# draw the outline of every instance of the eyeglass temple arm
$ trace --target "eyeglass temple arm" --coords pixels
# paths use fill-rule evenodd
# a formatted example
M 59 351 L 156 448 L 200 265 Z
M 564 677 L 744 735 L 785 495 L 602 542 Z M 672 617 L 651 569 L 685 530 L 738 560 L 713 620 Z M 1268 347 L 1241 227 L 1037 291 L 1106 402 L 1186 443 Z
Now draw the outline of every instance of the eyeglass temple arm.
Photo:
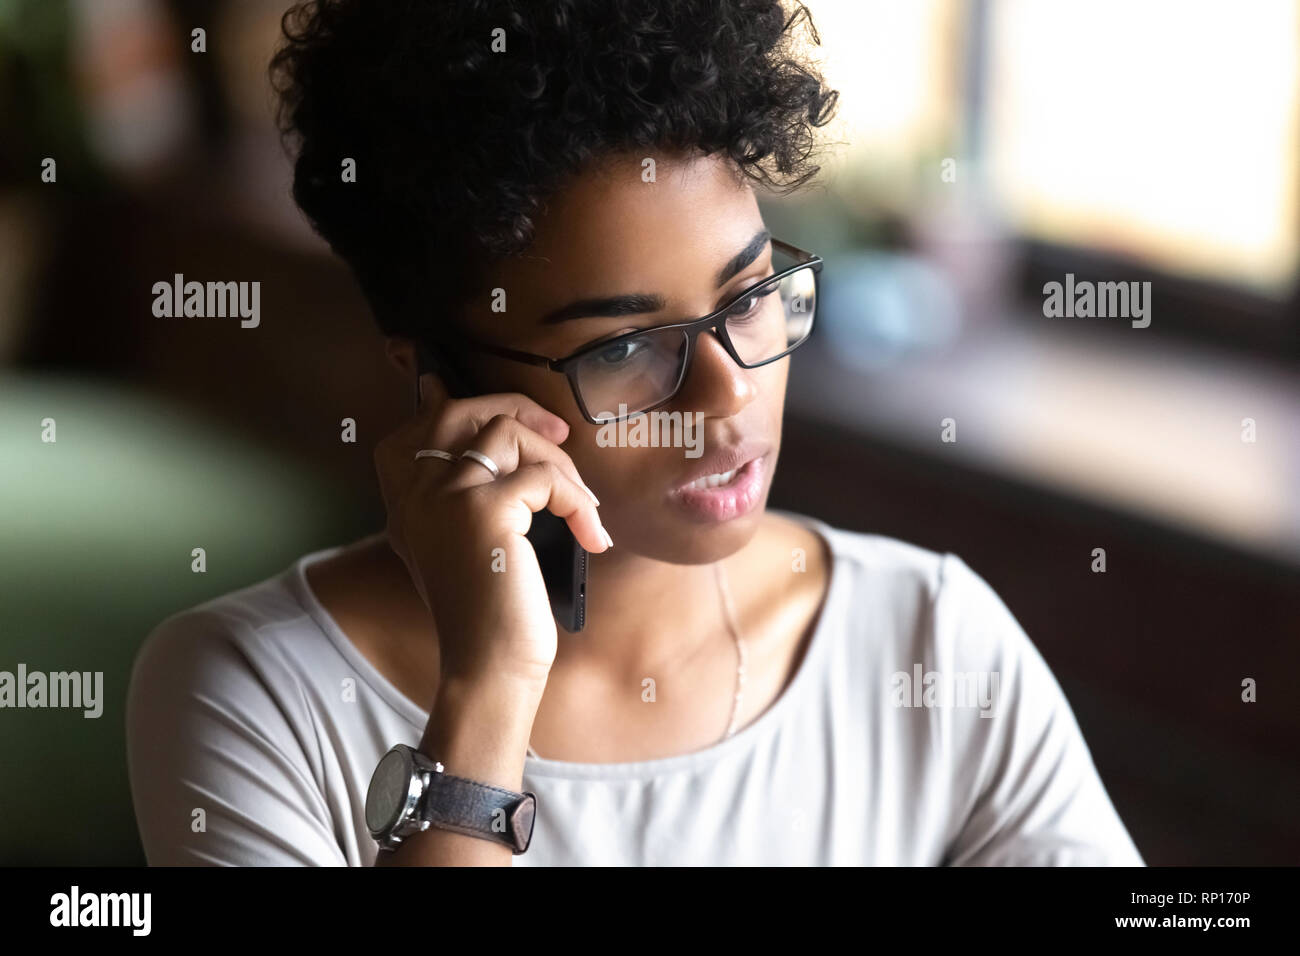
M 525 363 L 530 365 L 551 368 L 555 367 L 556 361 L 547 357 L 498 346 L 493 346 L 474 342 L 472 346 L 475 350 Z
M 818 256 L 782 240 L 774 237 L 770 240 L 774 248 L 778 248 L 802 262 L 807 262 L 819 258 Z

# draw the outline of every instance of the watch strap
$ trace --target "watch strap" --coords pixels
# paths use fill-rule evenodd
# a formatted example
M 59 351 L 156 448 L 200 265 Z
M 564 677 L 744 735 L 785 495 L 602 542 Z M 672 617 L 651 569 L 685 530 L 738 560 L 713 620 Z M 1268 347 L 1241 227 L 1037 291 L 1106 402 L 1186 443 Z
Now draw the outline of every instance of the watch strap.
M 520 793 L 443 772 L 429 774 L 429 786 L 420 808 L 422 819 L 439 828 L 487 839 L 509 846 L 515 855 L 525 852 L 530 844 L 535 820 L 536 798 L 532 792 Z M 494 827 L 498 820 L 503 822 L 504 830 Z

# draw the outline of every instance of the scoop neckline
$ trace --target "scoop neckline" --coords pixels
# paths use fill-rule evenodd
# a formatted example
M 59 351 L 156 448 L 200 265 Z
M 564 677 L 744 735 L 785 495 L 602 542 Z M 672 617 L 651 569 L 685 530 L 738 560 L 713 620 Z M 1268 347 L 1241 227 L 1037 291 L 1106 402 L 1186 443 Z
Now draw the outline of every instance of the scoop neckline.
M 842 591 L 844 574 L 833 528 L 818 518 L 770 508 L 768 512 L 781 515 L 804 525 L 822 538 L 827 550 L 829 579 L 803 659 L 781 695 L 755 719 L 728 738 L 696 751 L 648 760 L 599 763 L 565 761 L 526 754 L 524 775 L 573 779 L 646 779 L 681 770 L 694 769 L 713 763 L 757 743 L 777 730 L 789 710 L 803 697 L 813 671 L 824 651 L 825 635 L 833 618 L 832 608 Z M 351 545 L 338 545 L 305 554 L 295 561 L 285 574 L 295 598 L 340 653 L 385 702 L 423 734 L 430 712 L 416 704 L 385 677 L 355 646 L 317 598 L 306 576 L 306 569 L 343 551 Z M 359 540 L 367 543 L 385 535 L 380 531 Z

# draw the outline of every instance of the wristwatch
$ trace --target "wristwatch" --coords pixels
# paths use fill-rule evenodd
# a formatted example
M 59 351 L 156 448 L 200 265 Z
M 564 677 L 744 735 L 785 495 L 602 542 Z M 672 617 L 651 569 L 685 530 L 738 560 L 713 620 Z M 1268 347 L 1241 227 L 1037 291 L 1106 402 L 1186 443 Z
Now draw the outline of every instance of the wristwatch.
M 519 793 L 446 773 L 443 764 L 404 744 L 397 744 L 385 754 L 375 769 L 368 788 L 365 810 L 367 828 L 382 850 L 394 850 L 408 836 L 433 826 L 508 845 L 515 855 L 524 853 L 530 844 L 535 817 L 536 799 L 532 792 Z

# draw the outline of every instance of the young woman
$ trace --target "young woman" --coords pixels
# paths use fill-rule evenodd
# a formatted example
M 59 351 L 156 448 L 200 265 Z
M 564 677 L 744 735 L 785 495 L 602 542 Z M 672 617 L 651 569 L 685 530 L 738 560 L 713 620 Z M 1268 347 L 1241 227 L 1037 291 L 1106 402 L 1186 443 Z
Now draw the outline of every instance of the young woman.
M 830 118 L 836 97 L 792 45 L 808 14 L 774 0 L 670 0 L 414 3 L 332 0 L 290 10 L 273 72 L 296 149 L 294 198 L 354 271 L 383 331 L 393 364 L 420 386 L 419 411 L 375 450 L 388 528 L 358 542 L 306 555 L 277 577 L 171 617 L 151 633 L 135 668 L 128 714 L 132 786 L 145 849 L 151 864 L 1142 864 L 1103 787 L 1069 706 L 1047 666 L 995 593 L 958 558 L 764 507 L 779 455 L 788 361 L 815 326 L 818 258 L 768 235 L 753 187 L 788 189 L 812 178 L 814 132 Z M 590 556 L 583 629 L 558 629 L 528 530 L 542 510 L 561 518 Z M 626 440 L 637 420 L 699 425 L 696 445 Z M 420 354 L 444 371 L 421 375 Z

